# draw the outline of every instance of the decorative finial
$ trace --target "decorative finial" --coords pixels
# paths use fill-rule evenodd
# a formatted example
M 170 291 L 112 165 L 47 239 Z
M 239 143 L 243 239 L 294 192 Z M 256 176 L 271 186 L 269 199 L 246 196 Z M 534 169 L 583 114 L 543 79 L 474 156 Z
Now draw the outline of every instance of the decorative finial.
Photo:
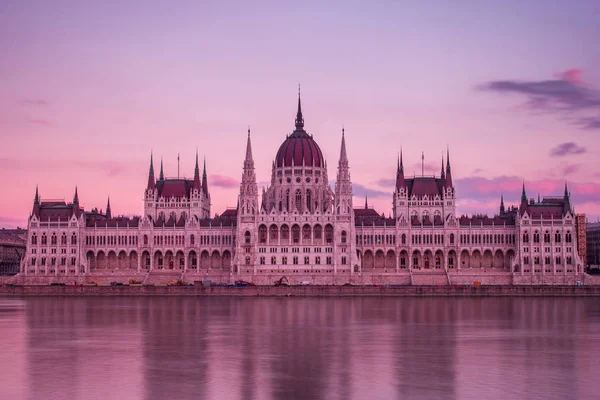
M 295 123 L 296 130 L 303 130 L 304 124 L 304 122 L 301 107 L 301 98 L 300 89 L 300 85 L 299 83 L 298 90 L 298 105 L 297 114 L 296 118 Z

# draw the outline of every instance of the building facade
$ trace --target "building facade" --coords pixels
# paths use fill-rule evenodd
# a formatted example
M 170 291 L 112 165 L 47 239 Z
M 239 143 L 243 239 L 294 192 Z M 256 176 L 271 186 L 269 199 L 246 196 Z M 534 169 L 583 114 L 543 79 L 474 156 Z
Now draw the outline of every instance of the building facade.
M 519 206 L 505 207 L 502 197 L 497 215 L 457 216 L 456 211 L 457 194 L 454 186 L 449 151 L 438 176 L 405 176 L 402 155 L 398 158 L 395 187 L 392 195 L 393 213 L 387 217 L 368 207 L 354 206 L 350 168 L 343 129 L 334 185 L 330 185 L 327 163 L 316 141 L 305 129 L 299 97 L 295 128 L 284 140 L 273 160 L 270 183 L 259 194 L 249 129 L 237 206 L 211 218 L 210 194 L 205 165 L 201 178 L 197 154 L 193 179 L 165 178 L 161 162 L 159 177 L 155 179 L 152 155 L 144 198 L 144 214 L 138 217 L 113 216 L 109 201 L 105 210 L 83 210 L 76 189 L 72 202 L 41 200 L 36 187 L 33 209 L 28 222 L 27 252 L 21 267 L 22 275 L 47 276 L 90 276 L 118 272 L 132 275 L 171 272 L 207 276 L 226 281 L 242 278 L 267 283 L 274 277 L 287 276 L 319 283 L 375 282 L 418 283 L 421 275 L 439 275 L 441 280 L 424 281 L 431 283 L 450 283 L 459 275 L 514 277 L 500 282 L 513 283 L 517 277 L 553 277 L 573 277 L 582 272 L 582 261 L 578 254 L 575 218 L 567 185 L 563 196 L 534 200 L 527 197 L 524 183 Z
M 587 261 L 587 265 L 600 266 L 600 222 L 588 222 L 586 225 L 586 241 Z

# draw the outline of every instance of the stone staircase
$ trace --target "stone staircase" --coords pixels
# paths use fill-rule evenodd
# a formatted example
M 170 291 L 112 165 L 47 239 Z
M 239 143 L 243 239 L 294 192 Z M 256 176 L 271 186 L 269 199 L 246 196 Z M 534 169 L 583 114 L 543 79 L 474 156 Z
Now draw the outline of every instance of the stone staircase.
M 412 277 L 412 285 L 423 285 L 446 286 L 449 284 L 449 279 L 446 272 L 435 272 L 425 273 L 413 272 Z
M 182 275 L 181 271 L 163 272 L 152 271 L 148 275 L 144 280 L 144 284 L 160 286 L 162 285 L 166 285 L 170 282 L 180 280 Z

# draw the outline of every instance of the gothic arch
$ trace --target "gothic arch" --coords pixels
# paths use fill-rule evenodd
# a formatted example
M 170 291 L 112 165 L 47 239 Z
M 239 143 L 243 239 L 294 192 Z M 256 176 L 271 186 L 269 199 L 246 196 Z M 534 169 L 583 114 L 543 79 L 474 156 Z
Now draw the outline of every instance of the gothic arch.
M 394 251 L 392 250 L 388 250 L 387 255 L 386 253 L 385 267 L 395 269 L 396 267 L 396 256 Z

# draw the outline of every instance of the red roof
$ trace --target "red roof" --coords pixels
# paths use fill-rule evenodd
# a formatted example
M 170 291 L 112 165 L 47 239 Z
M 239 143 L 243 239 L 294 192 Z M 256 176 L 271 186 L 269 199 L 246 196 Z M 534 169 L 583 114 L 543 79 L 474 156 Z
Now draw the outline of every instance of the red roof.
M 169 198 L 173 197 L 178 198 L 188 198 L 194 182 L 193 180 L 175 179 L 169 179 L 165 180 L 160 180 L 156 182 L 156 187 L 158 191 L 158 196 L 161 197 Z
M 317 143 L 313 140 L 312 136 L 307 134 L 303 129 L 299 130 L 297 129 L 289 136 L 286 139 L 280 147 L 277 153 L 275 162 L 277 167 L 281 167 L 300 166 L 304 165 L 307 166 L 324 167 L 324 157 Z
M 445 180 L 440 179 L 432 177 L 417 177 L 413 178 L 405 179 L 406 186 L 408 190 L 409 198 L 415 195 L 420 198 L 426 195 L 430 198 L 432 198 L 439 195 L 441 199 L 443 195 L 443 189 L 445 184 Z

